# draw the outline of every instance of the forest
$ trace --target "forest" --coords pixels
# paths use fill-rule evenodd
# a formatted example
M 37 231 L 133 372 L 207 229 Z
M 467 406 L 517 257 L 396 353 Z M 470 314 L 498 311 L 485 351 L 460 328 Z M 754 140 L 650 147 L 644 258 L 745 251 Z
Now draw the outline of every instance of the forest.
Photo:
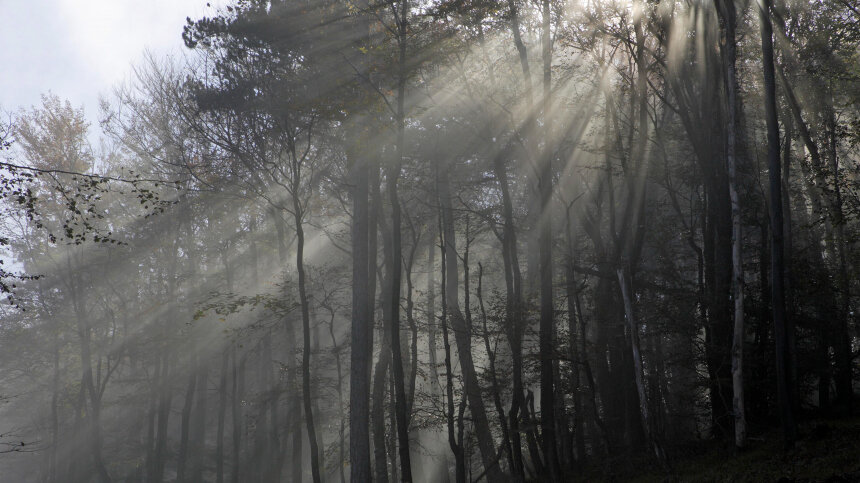
M 0 140 L 0 482 L 278 482 L 775 481 L 860 481 L 860 2 L 853 0 L 232 0 L 213 15 L 186 19 L 183 56 L 148 56 L 101 101 L 96 124 L 71 102 L 47 92 L 36 106 L 3 106 Z

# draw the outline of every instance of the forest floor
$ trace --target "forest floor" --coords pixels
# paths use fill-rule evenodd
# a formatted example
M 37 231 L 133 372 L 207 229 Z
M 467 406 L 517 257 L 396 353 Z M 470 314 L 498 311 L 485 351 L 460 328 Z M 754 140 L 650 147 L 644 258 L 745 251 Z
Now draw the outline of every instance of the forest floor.
M 849 419 L 815 420 L 802 423 L 799 428 L 799 438 L 794 449 L 784 452 L 779 431 L 768 431 L 751 437 L 745 450 L 739 453 L 730 445 L 714 441 L 695 442 L 685 445 L 682 456 L 672 460 L 673 477 L 667 477 L 665 472 L 656 465 L 653 458 L 643 459 L 633 458 L 612 467 L 613 475 L 609 481 L 652 482 L 770 482 L 778 483 L 845 482 L 860 482 L 860 418 Z M 607 481 L 605 469 L 596 468 L 573 481 Z

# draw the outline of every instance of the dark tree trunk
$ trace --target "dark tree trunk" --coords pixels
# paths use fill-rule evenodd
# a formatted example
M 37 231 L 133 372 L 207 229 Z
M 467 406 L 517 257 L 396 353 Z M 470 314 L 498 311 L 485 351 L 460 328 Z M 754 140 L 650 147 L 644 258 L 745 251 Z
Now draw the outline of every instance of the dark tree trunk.
M 150 481 L 154 483 L 162 481 L 164 472 L 166 456 L 168 431 L 168 422 L 170 414 L 172 395 L 169 366 L 170 357 L 166 349 L 162 356 L 161 373 L 159 382 L 158 413 L 156 438 L 154 449 L 152 471 L 150 475 Z
M 372 395 L 371 421 L 373 433 L 374 451 L 374 471 L 377 481 L 384 483 L 389 482 L 388 461 L 385 426 L 385 408 L 386 390 L 389 383 L 389 370 L 391 362 L 391 332 L 390 328 L 391 320 L 390 302 L 391 290 L 390 286 L 391 278 L 387 269 L 381 276 L 381 302 L 383 323 L 381 333 L 381 341 L 379 357 L 374 368 Z M 373 218 L 377 223 L 383 236 L 383 262 L 386 268 L 391 267 L 392 263 L 391 238 L 386 220 L 382 212 L 382 205 L 381 192 L 379 184 L 379 168 L 375 165 L 372 182 L 372 209 L 374 214 Z M 396 427 L 390 430 L 395 431 Z
M 744 279 L 742 249 L 742 224 L 738 185 L 736 146 L 737 142 L 737 122 L 736 31 L 736 14 L 733 0 L 719 1 L 718 10 L 721 17 L 721 25 L 725 38 L 722 48 L 725 68 L 724 75 L 727 103 L 726 153 L 732 224 L 732 279 L 734 310 L 734 320 L 731 350 L 732 384 L 733 389 L 732 410 L 734 418 L 734 440 L 737 448 L 743 448 L 746 441 L 746 425 L 743 377 L 744 331 Z
M 222 361 L 219 378 L 219 393 L 217 423 L 215 460 L 216 464 L 216 483 L 224 483 L 224 440 L 226 417 L 227 398 L 228 390 L 227 385 L 229 369 L 229 351 L 225 349 L 221 357 Z
M 481 394 L 481 389 L 473 361 L 471 350 L 471 336 L 459 304 L 459 290 L 455 230 L 453 217 L 454 213 L 447 170 L 442 168 L 439 172 L 439 193 L 443 214 L 443 223 L 445 250 L 446 280 L 445 288 L 448 313 L 456 342 L 464 381 L 464 389 L 467 396 L 484 468 L 490 481 L 498 481 L 502 476 L 498 464 L 495 447 Z
M 448 330 L 447 283 L 447 265 L 446 261 L 448 254 L 444 238 L 445 232 L 443 219 L 444 215 L 440 204 L 439 223 L 439 231 L 441 255 L 441 280 L 442 284 L 441 299 L 442 312 L 441 323 L 444 351 L 445 376 L 446 380 L 445 395 L 446 407 L 445 411 L 449 446 L 455 458 L 455 483 L 466 483 L 466 474 L 464 450 L 462 446 L 462 416 L 467 400 L 464 396 L 460 403 L 459 432 L 455 432 L 455 414 L 453 380 L 450 339 Z M 447 479 L 448 470 L 446 466 L 445 470 Z
M 402 482 L 412 482 L 412 474 L 409 447 L 409 416 L 407 412 L 408 403 L 404 382 L 405 377 L 403 365 L 400 335 L 400 309 L 402 282 L 402 246 L 401 207 L 398 194 L 398 181 L 400 177 L 404 146 L 405 112 L 404 108 L 406 81 L 406 56 L 408 0 L 399 0 L 399 15 L 395 15 L 397 23 L 398 67 L 398 77 L 396 109 L 397 127 L 395 164 L 388 174 L 387 179 L 388 192 L 392 213 L 391 240 L 392 258 L 389 267 L 390 287 L 389 306 L 390 314 L 391 346 L 396 428 L 400 461 L 400 473 Z
M 551 120 L 551 79 L 552 43 L 550 27 L 550 0 L 542 0 L 542 32 L 543 88 L 544 145 L 539 167 L 538 182 L 540 205 L 538 232 L 540 287 L 540 316 L 539 339 L 541 386 L 541 413 L 542 447 L 545 462 L 549 470 L 549 476 L 554 481 L 561 481 L 561 476 L 556 431 L 555 400 L 553 371 L 555 326 L 554 321 L 552 251 L 552 211 L 551 207 L 553 186 L 552 149 L 549 145 Z
M 489 330 L 487 323 L 487 316 L 483 296 L 483 265 L 479 262 L 479 267 L 477 291 L 477 296 L 481 313 L 483 342 L 488 356 L 488 367 L 491 385 L 493 400 L 498 415 L 500 428 L 502 433 L 502 447 L 508 459 L 509 467 L 514 468 L 515 466 L 513 460 L 508 427 L 501 399 L 501 388 L 498 380 L 495 361 L 496 361 L 496 351 L 491 347 Z
M 231 483 L 239 483 L 242 471 L 241 436 L 243 432 L 244 424 L 244 412 L 242 406 L 245 390 L 244 376 L 245 368 L 245 357 L 239 360 L 238 348 L 234 346 L 232 350 L 233 354 L 232 360 L 231 403 L 232 439 L 232 453 L 233 464 L 231 478 Z
M 353 184 L 352 191 L 353 217 L 351 228 L 352 268 L 352 305 L 350 337 L 351 342 L 350 367 L 350 441 L 349 445 L 351 482 L 371 481 L 370 434 L 370 395 L 373 340 L 373 297 L 368 291 L 375 291 L 375 281 L 371 285 L 371 277 L 375 267 L 375 243 L 373 249 L 373 266 L 370 265 L 371 253 L 370 242 L 371 230 L 375 233 L 375 223 L 370 223 L 368 150 L 363 146 L 370 138 L 366 124 L 367 120 L 359 117 L 354 122 L 349 154 Z M 363 14 L 356 29 L 363 36 L 369 29 L 369 19 Z M 360 89 L 359 99 L 363 97 L 364 89 Z
M 304 416 L 308 435 L 312 475 L 314 483 L 321 483 L 321 463 L 314 419 L 311 395 L 311 383 L 310 366 L 311 348 L 309 302 L 307 294 L 304 264 L 304 239 L 303 218 L 298 199 L 298 192 L 293 192 L 293 201 L 295 225 L 297 238 L 296 245 L 296 264 L 298 275 L 298 282 L 302 320 L 303 343 L 302 366 L 302 384 Z
M 767 127 L 768 161 L 770 196 L 771 269 L 772 273 L 771 292 L 776 353 L 778 405 L 785 446 L 792 447 L 796 438 L 796 429 L 791 403 L 791 386 L 788 348 L 786 329 L 786 316 L 784 294 L 784 268 L 783 225 L 779 131 L 776 104 L 774 60 L 770 0 L 763 0 L 760 4 L 760 16 L 765 109 Z
M 190 470 L 189 475 L 189 481 L 193 483 L 201 483 L 203 480 L 203 469 L 206 452 L 206 428 L 207 396 L 209 368 L 206 359 L 198 358 L 199 367 L 197 376 L 198 378 L 195 397 L 196 406 L 192 415 L 191 424 L 191 431 L 189 445 L 189 466 Z
M 191 420 L 191 414 L 193 407 L 193 403 L 197 381 L 197 376 L 196 372 L 192 370 L 188 377 L 186 388 L 185 399 L 181 415 L 180 442 L 177 463 L 177 479 L 180 481 L 186 481 L 186 475 L 188 456 L 189 437 Z

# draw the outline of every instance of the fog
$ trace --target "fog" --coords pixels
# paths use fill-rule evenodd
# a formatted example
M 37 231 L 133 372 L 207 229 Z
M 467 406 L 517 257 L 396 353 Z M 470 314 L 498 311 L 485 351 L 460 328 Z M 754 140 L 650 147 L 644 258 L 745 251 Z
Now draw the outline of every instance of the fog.
M 184 23 L 180 7 L 141 11 L 95 2 L 67 20 L 71 32 L 100 17 L 122 19 L 130 33 L 122 47 L 99 50 L 107 35 L 71 48 L 93 81 L 71 81 L 50 70 L 38 102 L 23 83 L 7 83 L 0 137 L 0 288 L 9 303 L 0 309 L 0 482 L 593 481 L 676 481 L 859 478 L 856 407 L 860 334 L 856 307 L 860 298 L 860 156 L 860 7 L 854 0 L 730 2 L 617 1 L 361 2 L 238 0 L 194 6 Z M 136 39 L 141 25 L 152 25 L 154 44 L 142 56 Z M 50 61 L 45 51 L 14 49 L 37 65 Z

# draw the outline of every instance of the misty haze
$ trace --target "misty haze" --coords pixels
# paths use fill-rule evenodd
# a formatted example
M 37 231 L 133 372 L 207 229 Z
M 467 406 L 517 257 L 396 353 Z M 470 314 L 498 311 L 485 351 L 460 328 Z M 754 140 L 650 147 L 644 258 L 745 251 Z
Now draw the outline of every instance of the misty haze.
M 157 0 L 35 0 L 0 3 L 0 426 L 0 483 L 225 482 L 561 482 L 632 481 L 860 482 L 860 0 Z

